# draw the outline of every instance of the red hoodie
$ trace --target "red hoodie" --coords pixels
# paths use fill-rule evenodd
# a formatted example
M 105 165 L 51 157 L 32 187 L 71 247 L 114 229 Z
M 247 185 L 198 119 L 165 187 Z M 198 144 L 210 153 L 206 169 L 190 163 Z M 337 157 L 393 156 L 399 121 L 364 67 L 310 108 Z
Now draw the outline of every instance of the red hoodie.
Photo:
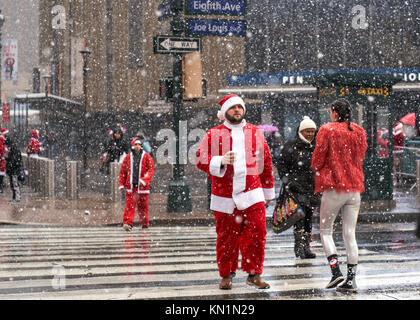
M 333 122 L 323 125 L 320 129 L 316 137 L 316 145 L 312 159 L 312 168 L 315 173 L 315 193 L 331 190 L 333 189 L 338 192 L 359 192 L 361 193 L 365 191 L 364 183 L 363 162 L 367 148 L 366 131 L 354 123 L 350 123 L 353 131 L 349 130 L 346 122 Z

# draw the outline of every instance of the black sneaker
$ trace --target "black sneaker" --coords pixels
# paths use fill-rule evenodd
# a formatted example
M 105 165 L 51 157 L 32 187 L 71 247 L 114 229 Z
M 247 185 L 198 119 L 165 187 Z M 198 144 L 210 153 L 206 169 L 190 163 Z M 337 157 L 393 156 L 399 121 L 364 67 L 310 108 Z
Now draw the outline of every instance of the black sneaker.
M 347 278 L 345 282 L 336 288 L 336 290 L 340 292 L 347 293 L 357 292 L 357 287 L 356 283 L 355 278 L 351 279 Z
M 333 275 L 330 281 L 327 285 L 326 288 L 328 289 L 336 287 L 336 286 L 344 280 L 344 276 L 340 273 L 339 274 Z

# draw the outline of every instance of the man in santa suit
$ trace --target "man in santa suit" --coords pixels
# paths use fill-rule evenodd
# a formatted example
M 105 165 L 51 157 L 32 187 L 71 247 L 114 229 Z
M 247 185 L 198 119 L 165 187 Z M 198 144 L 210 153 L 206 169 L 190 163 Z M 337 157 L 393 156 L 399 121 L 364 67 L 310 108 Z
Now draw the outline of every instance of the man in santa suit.
M 131 231 L 133 226 L 133 222 L 137 205 L 140 225 L 144 228 L 148 228 L 149 223 L 148 208 L 148 199 L 150 191 L 150 186 L 154 173 L 154 165 L 153 158 L 146 152 L 142 148 L 142 144 L 140 138 L 134 138 L 131 142 L 131 152 L 125 156 L 121 166 L 119 178 L 119 190 L 126 189 L 126 204 L 123 219 L 123 229 L 127 231 Z
M 269 149 L 262 132 L 257 126 L 248 123 L 243 119 L 246 110 L 244 101 L 238 95 L 228 95 L 219 101 L 221 108 L 217 115 L 224 123 L 208 131 L 200 145 L 196 155 L 196 164 L 199 169 L 212 176 L 212 186 L 210 208 L 215 213 L 217 238 L 216 251 L 219 274 L 222 278 L 219 289 L 232 289 L 232 280 L 238 267 L 239 251 L 242 256 L 241 269 L 249 274 L 246 283 L 261 289 L 269 288 L 269 284 L 261 279 L 263 268 L 265 244 L 266 240 L 266 221 L 265 204 L 275 198 L 272 162 Z

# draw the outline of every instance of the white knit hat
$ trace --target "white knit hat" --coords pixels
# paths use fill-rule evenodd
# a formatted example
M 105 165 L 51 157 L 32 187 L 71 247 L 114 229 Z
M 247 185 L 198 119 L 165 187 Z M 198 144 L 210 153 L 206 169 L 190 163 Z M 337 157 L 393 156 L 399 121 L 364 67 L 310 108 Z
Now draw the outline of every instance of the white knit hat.
M 219 101 L 219 106 L 220 104 L 221 108 L 218 112 L 217 115 L 220 120 L 224 120 L 226 111 L 235 105 L 239 104 L 243 107 L 244 111 L 244 114 L 246 111 L 245 104 L 242 98 L 234 94 L 230 95 L 228 95 L 224 97 Z
M 303 119 L 300 124 L 299 128 L 299 132 L 306 129 L 315 129 L 315 131 L 317 127 L 314 121 L 309 118 L 308 116 L 304 116 Z

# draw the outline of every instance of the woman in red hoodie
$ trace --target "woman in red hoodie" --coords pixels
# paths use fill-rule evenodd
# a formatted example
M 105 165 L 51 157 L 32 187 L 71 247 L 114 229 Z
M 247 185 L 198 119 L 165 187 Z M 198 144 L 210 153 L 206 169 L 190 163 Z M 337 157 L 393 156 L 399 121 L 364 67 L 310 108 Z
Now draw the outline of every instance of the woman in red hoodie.
M 340 209 L 342 209 L 342 217 L 343 221 L 342 232 L 347 255 L 347 280 L 336 289 L 340 291 L 357 291 L 355 280 L 356 268 L 358 261 L 358 249 L 355 234 L 356 224 L 360 206 L 360 194 L 365 191 L 364 184 L 363 162 L 367 148 L 366 131 L 351 121 L 351 105 L 347 100 L 339 99 L 332 103 L 330 110 L 331 122 L 322 126 L 318 133 L 315 148 L 312 159 L 312 168 L 315 173 L 315 193 L 322 193 L 320 213 L 320 226 L 321 240 L 332 271 L 332 278 L 326 288 L 332 288 L 337 286 L 344 278 L 339 268 L 337 252 L 332 235 L 334 222 Z

